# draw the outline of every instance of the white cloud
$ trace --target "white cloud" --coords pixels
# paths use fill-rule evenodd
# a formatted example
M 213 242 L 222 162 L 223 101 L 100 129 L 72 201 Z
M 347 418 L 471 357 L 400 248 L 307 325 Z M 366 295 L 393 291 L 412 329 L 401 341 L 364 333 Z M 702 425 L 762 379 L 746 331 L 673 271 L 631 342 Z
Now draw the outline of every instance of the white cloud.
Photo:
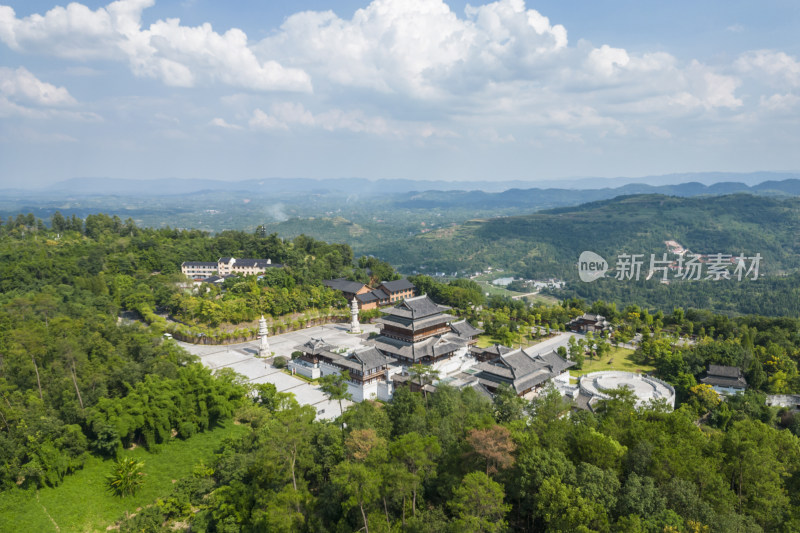
M 23 141 L 23 142 L 37 144 L 50 144 L 73 143 L 79 140 L 69 135 L 49 131 L 47 132 L 42 132 L 26 127 L 14 128 L 13 135 L 0 135 L 0 143 L 7 143 Z M 2 98 L 0 98 L 0 110 L 2 107 Z
M 784 111 L 792 109 L 800 104 L 800 96 L 789 93 L 785 94 L 774 94 L 768 97 L 762 96 L 759 104 L 761 108 L 771 111 Z
M 672 134 L 667 130 L 654 125 L 649 125 L 644 128 L 649 137 L 656 139 L 660 139 L 664 140 L 672 138 Z
M 741 24 L 736 23 L 738 24 L 729 25 L 726 29 L 727 31 L 735 33 L 740 33 L 744 31 L 745 27 Z
M 382 136 L 391 135 L 402 135 L 401 131 L 390 126 L 386 120 L 380 117 L 369 117 L 359 110 L 351 111 L 344 111 L 340 109 L 333 109 L 314 115 L 301 104 L 285 102 L 271 105 L 270 115 L 260 109 L 255 109 L 249 123 L 251 128 L 257 130 L 286 130 L 294 126 L 322 129 L 328 131 L 334 131 L 341 130 Z
M 70 3 L 66 8 L 56 7 L 43 15 L 35 14 L 18 20 L 12 7 L 0 6 L 0 40 L 14 50 L 40 53 L 82 61 L 100 59 L 127 60 L 136 75 L 156 78 L 171 86 L 192 87 L 200 80 L 257 90 L 311 91 L 311 79 L 301 69 L 287 68 L 272 60 L 259 61 L 249 47 L 246 36 L 241 30 L 232 29 L 223 34 L 216 33 L 208 23 L 195 27 L 182 26 L 178 19 L 159 20 L 143 31 L 141 24 L 142 11 L 155 4 L 154 0 L 118 0 L 94 11 L 79 3 Z
M 526 10 L 523 0 L 504 0 L 477 7 L 467 6 L 466 19 L 460 18 L 442 0 L 375 0 L 365 8 L 358 10 L 350 20 L 338 18 L 333 12 L 303 12 L 290 16 L 275 35 L 265 39 L 255 47 L 260 56 L 289 61 L 336 85 L 366 88 L 389 94 L 407 94 L 417 98 L 437 98 L 452 92 L 457 93 L 488 81 L 534 74 L 528 69 L 550 54 L 567 46 L 566 30 L 560 25 L 551 25 L 548 19 L 534 10 Z
M 698 62 L 694 60 L 686 71 L 693 97 L 698 103 L 707 109 L 722 107 L 729 108 L 736 108 L 742 106 L 743 102 L 733 94 L 742 82 L 737 77 L 717 74 Z
M 40 80 L 24 67 L 20 67 L 15 70 L 5 67 L 0 67 L 0 94 L 18 102 L 20 101 L 42 106 L 56 106 L 72 105 L 77 102 L 64 87 L 58 87 Z
M 242 126 L 237 125 L 235 124 L 231 124 L 227 122 L 222 118 L 215 118 L 210 121 L 210 125 L 226 129 L 239 130 L 243 130 Z
M 255 130 L 287 130 L 288 126 L 284 123 L 273 116 L 269 115 L 259 108 L 255 109 L 252 117 L 249 121 L 249 126 Z
M 784 83 L 794 87 L 800 86 L 800 62 L 793 57 L 783 52 L 778 52 L 770 50 L 758 50 L 745 53 L 736 61 L 736 66 L 744 73 L 760 77 L 765 74 L 774 82 Z
M 613 48 L 603 44 L 601 48 L 592 50 L 588 57 L 588 62 L 591 67 L 605 76 L 611 76 L 614 72 L 616 67 L 624 67 L 629 64 L 630 58 L 626 50 L 618 48 Z

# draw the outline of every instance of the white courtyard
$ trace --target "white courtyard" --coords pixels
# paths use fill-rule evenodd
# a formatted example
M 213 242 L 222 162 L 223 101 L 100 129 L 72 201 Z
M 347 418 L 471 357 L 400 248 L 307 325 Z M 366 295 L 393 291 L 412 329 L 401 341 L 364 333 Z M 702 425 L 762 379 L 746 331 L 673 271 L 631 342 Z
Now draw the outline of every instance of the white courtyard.
M 636 405 L 641 406 L 646 404 L 653 400 L 665 400 L 670 407 L 674 408 L 675 400 L 675 392 L 672 386 L 656 378 L 624 371 L 601 371 L 589 373 L 581 377 L 579 384 L 581 392 L 596 398 L 608 398 L 607 391 L 623 387 L 629 387 L 637 398 Z
M 338 401 L 329 402 L 318 386 L 292 376 L 271 366 L 272 359 L 257 359 L 260 343 L 259 339 L 244 343 L 231 345 L 198 345 L 176 341 L 183 348 L 200 359 L 203 364 L 212 369 L 229 368 L 242 375 L 251 383 L 273 383 L 279 392 L 293 393 L 297 401 L 302 405 L 313 405 L 316 409 L 318 418 L 331 419 L 337 417 L 340 413 Z M 349 324 L 338 323 L 308 328 L 268 338 L 270 351 L 276 356 L 282 356 L 290 359 L 295 347 L 308 341 L 312 338 L 322 339 L 326 342 L 339 348 L 353 349 L 361 345 L 371 332 L 377 332 L 377 327 L 373 325 L 361 325 L 362 333 L 357 335 L 349 333 Z M 343 401 L 342 406 L 346 409 L 353 402 Z

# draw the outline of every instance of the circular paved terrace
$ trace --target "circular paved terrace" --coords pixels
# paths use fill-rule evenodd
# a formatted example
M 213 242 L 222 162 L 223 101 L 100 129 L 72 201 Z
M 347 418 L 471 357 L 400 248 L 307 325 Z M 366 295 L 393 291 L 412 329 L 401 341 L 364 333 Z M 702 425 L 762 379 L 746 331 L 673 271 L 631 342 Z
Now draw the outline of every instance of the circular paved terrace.
M 605 391 L 625 386 L 631 388 L 637 398 L 637 406 L 643 405 L 654 399 L 665 399 L 670 406 L 674 408 L 675 398 L 675 392 L 673 387 L 658 379 L 625 371 L 600 371 L 587 374 L 581 377 L 579 385 L 582 391 L 594 397 L 601 398 L 609 398 Z

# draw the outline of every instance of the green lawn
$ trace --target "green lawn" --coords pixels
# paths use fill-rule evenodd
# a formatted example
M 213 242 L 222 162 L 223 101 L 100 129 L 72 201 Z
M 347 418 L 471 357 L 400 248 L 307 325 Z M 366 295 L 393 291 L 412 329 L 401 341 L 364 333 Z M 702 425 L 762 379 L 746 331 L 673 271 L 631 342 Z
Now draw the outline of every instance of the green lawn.
M 581 376 L 591 372 L 607 370 L 618 370 L 638 373 L 649 372 L 656 368 L 652 366 L 638 364 L 631 360 L 630 356 L 633 354 L 633 350 L 619 347 L 617 348 L 611 348 L 610 354 L 600 359 L 592 359 L 586 358 L 582 370 L 570 370 L 571 376 Z
M 477 336 L 477 341 L 476 345 L 481 348 L 485 348 L 491 346 L 496 342 L 491 335 L 484 334 Z
M 228 421 L 225 425 L 208 432 L 196 435 L 184 441 L 177 439 L 162 448 L 160 453 L 152 454 L 141 448 L 126 450 L 124 454 L 145 462 L 144 471 L 147 475 L 145 483 L 135 496 L 121 499 L 110 495 L 105 489 L 105 478 L 111 469 L 112 461 L 90 458 L 82 470 L 65 478 L 61 485 L 55 488 L 45 488 L 38 491 L 38 499 L 35 491 L 11 490 L 0 494 L 0 530 L 18 533 L 32 532 L 86 532 L 103 531 L 126 512 L 135 512 L 137 508 L 150 504 L 156 499 L 169 494 L 174 480 L 190 475 L 194 466 L 200 462 L 210 463 L 214 451 L 226 437 L 241 435 L 247 431 L 247 427 Z

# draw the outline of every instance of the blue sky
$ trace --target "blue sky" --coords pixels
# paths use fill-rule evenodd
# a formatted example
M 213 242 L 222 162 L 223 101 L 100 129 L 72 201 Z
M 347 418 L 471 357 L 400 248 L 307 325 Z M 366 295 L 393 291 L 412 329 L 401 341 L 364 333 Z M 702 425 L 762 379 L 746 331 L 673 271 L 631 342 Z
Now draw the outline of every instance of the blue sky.
M 117 0 L 62 4 L 39 0 L 0 0 L 0 187 L 37 187 L 71 177 L 248 179 L 266 177 L 333 177 L 537 180 L 584 176 L 635 176 L 697 171 L 800 170 L 800 3 L 793 1 L 540 1 L 509 0 L 472 4 L 439 0 L 307 1 Z

